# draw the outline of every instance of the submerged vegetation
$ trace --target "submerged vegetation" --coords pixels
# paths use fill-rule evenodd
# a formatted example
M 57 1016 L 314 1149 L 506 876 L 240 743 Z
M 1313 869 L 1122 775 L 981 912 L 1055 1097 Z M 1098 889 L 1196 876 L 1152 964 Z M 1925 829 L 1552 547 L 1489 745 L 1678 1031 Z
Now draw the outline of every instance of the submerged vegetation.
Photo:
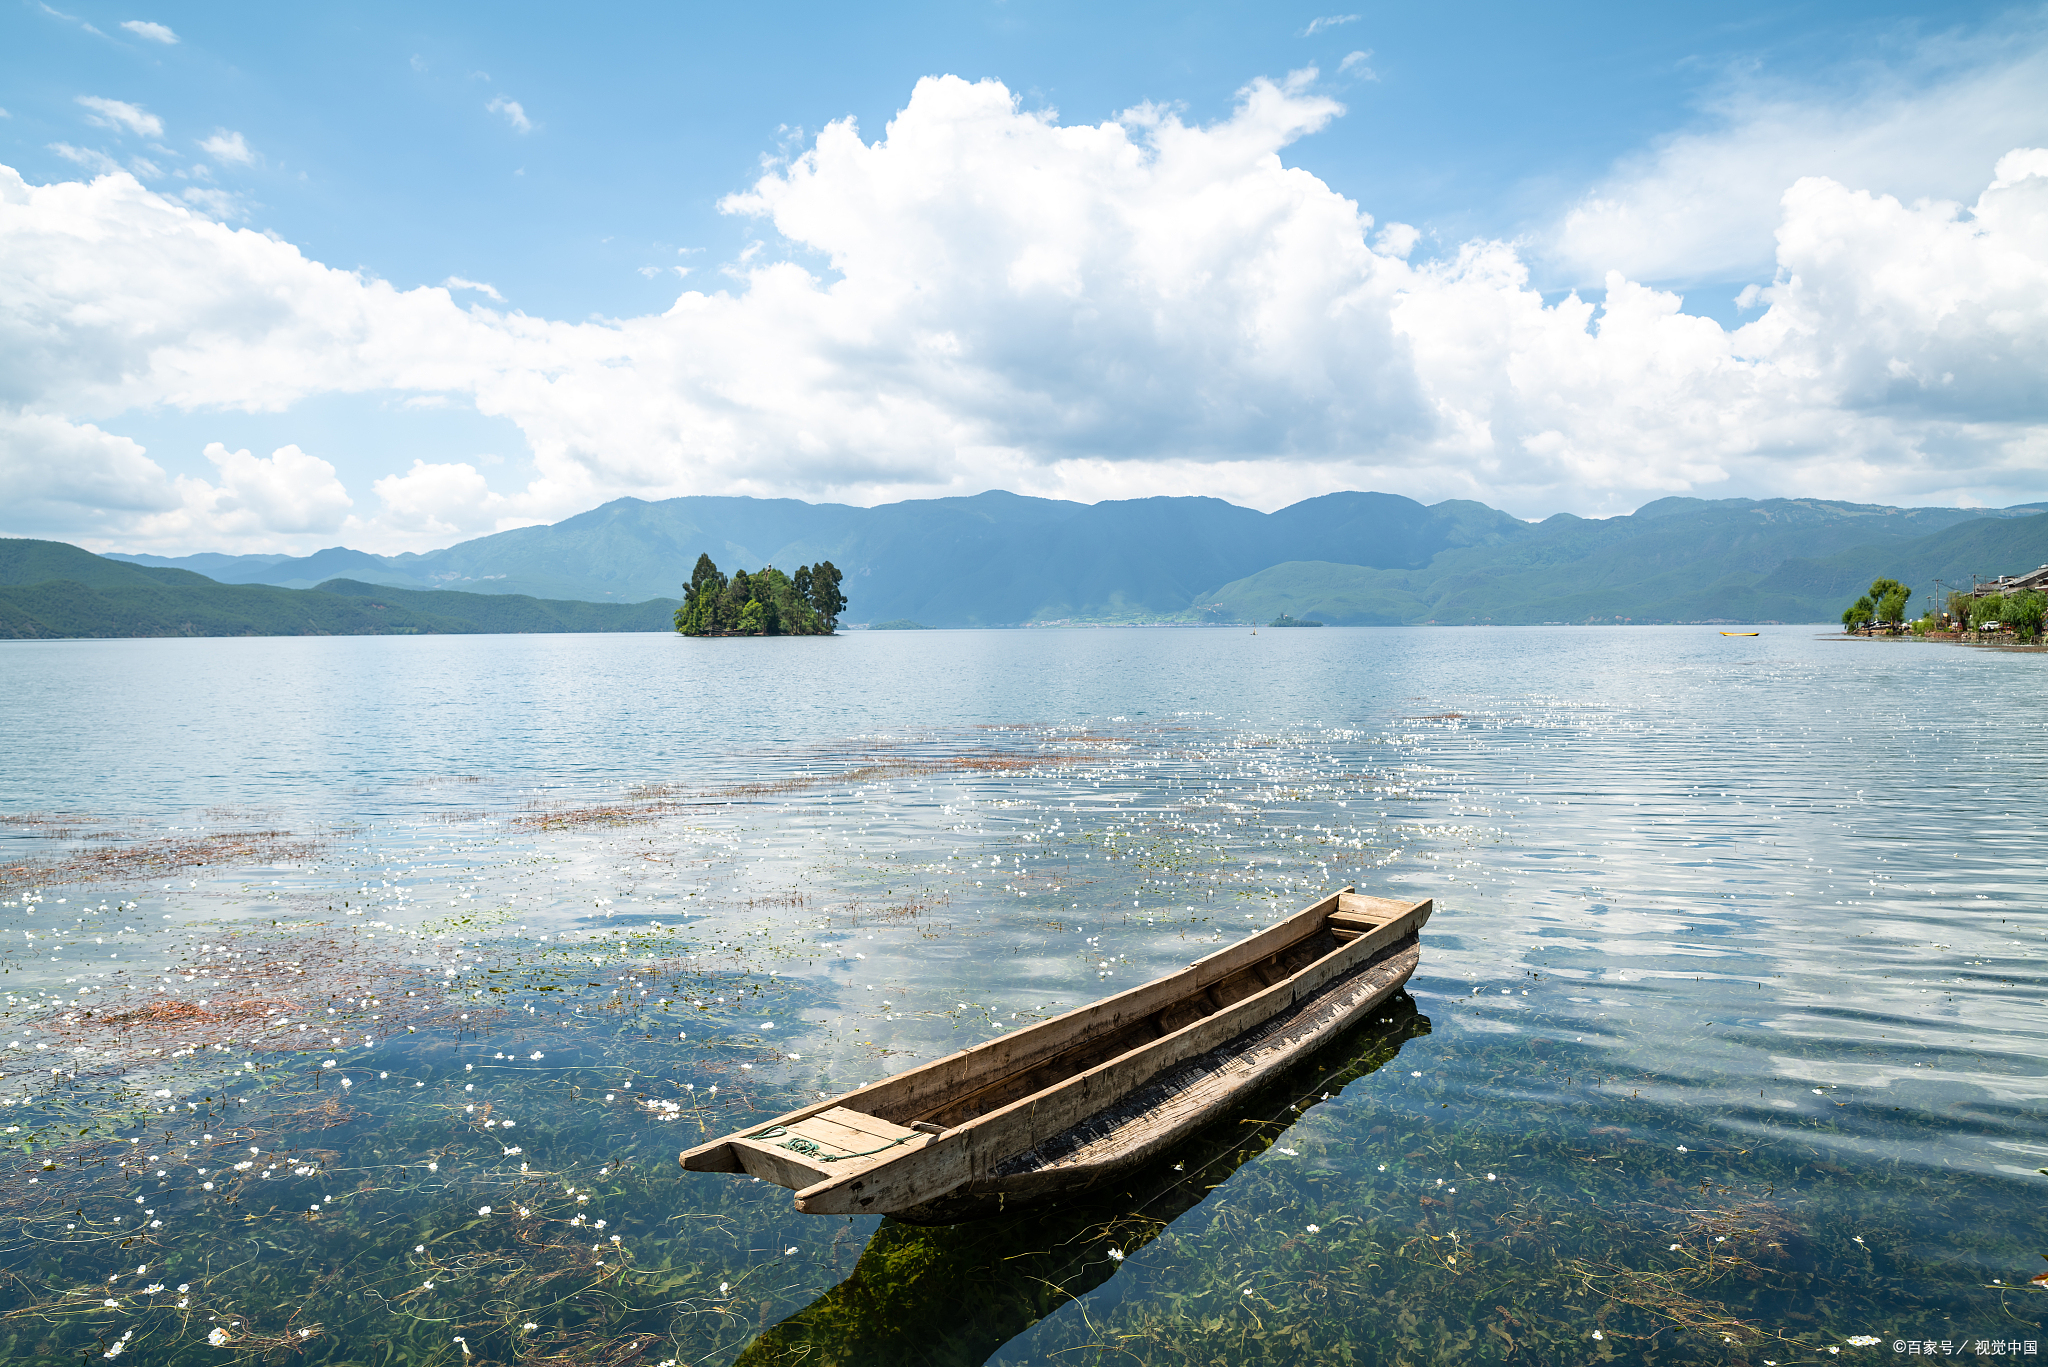
M 684 602 L 674 613 L 675 631 L 688 636 L 727 635 L 830 635 L 836 631 L 837 619 L 847 602 L 841 591 L 842 574 L 829 560 L 799 568 L 793 578 L 770 566 L 754 572 L 738 571 L 728 580 L 707 554 L 701 554 L 686 588 Z
M 465 833 L 244 828 L 126 836 L 129 857 L 97 859 L 94 817 L 46 815 L 11 827 L 47 845 L 0 870 L 11 937 L 0 1078 L 0 1358 L 162 1363 L 851 1367 L 861 1364 L 1717 1363 L 1869 1361 L 1897 1340 L 2037 1341 L 2048 1296 L 2023 1289 L 2048 1227 L 2025 1182 L 1976 1168 L 1956 1139 L 1969 1126 L 2016 1145 L 2039 1140 L 2023 1109 L 1814 1080 L 1836 1056 L 1809 1035 L 1773 1034 L 1765 1077 L 1729 1062 L 1716 1003 L 1686 1007 L 1598 975 L 1656 961 L 1609 913 L 1594 864 L 1557 876 L 1582 905 L 1547 911 L 1527 963 L 1472 947 L 1506 919 L 1473 915 L 1482 860 L 1523 872 L 1500 808 L 1543 795 L 1525 779 L 1454 774 L 1519 742 L 1479 708 L 1418 699 L 1384 731 L 1202 731 L 1184 719 L 859 738 L 750 771 L 551 796 L 464 777 Z M 678 1169 L 680 1149 L 1153 976 L 1343 881 L 1399 886 L 1443 902 L 1414 991 L 1174 1152 L 1084 1199 L 945 1229 L 797 1214 L 782 1188 Z M 1697 839 L 1701 795 L 1630 792 L 1622 827 Z M 1735 1022 L 1798 1009 L 1792 990 L 1730 951 L 1715 972 L 1743 990 Z M 1606 839 L 1578 789 L 1557 817 L 1580 843 Z M 1687 919 L 1748 923 L 1679 885 Z M 1558 744 L 1560 728 L 1539 716 L 1528 746 Z M 1958 911 L 1943 934 L 1981 958 Z M 1742 800 L 1775 802 L 1767 774 Z

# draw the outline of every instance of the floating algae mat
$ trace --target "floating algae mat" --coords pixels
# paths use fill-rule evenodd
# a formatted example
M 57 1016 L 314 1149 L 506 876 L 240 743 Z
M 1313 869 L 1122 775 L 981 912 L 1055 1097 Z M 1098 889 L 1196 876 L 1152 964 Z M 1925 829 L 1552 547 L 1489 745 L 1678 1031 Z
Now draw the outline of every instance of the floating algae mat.
M 2041 828 L 2048 774 L 1995 660 L 1906 667 L 1766 633 L 1743 668 L 1644 657 L 1645 633 L 1511 634 L 1330 632 L 1228 638 L 1219 633 L 901 634 L 838 642 L 890 703 L 847 701 L 782 734 L 749 734 L 735 719 L 822 680 L 680 681 L 688 725 L 624 745 L 599 694 L 655 675 L 638 637 L 559 642 L 230 643 L 256 675 L 282 650 L 327 650 L 389 697 L 312 750 L 359 748 L 343 773 L 203 726 L 181 755 L 176 698 L 199 718 L 217 657 L 158 648 L 149 676 L 157 751 L 120 731 L 17 753 L 1 827 L 1 1358 L 216 1363 L 1812 1362 L 1937 1353 L 2038 1355 L 2048 1295 L 2028 1286 L 2046 1255 Z M 942 1228 L 795 1213 L 780 1187 L 679 1170 L 681 1149 L 1165 973 L 1342 885 L 1438 904 L 1409 992 L 1167 1156 L 1080 1201 Z M 476 711 L 440 752 L 397 744 L 422 693 L 465 661 L 518 695 L 497 704 L 526 719 L 560 692 L 547 740 Z M 141 698 L 55 651 L 9 658 L 21 696 Z M 1032 682 L 992 698 L 945 681 L 1001 666 Z M 1270 657 L 1232 657 L 1285 638 L 1287 695 L 1259 695 Z M 1948 710 L 1932 745 L 1909 718 L 1936 696 Z M 107 784 L 116 753 L 138 755 L 127 803 Z M 889 645 L 926 689 L 890 687 Z

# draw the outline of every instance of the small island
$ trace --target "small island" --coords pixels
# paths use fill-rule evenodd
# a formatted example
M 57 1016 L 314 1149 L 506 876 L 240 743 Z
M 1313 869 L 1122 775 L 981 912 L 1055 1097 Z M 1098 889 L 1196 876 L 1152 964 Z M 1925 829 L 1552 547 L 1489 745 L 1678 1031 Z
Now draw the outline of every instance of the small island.
M 677 633 L 693 636 L 835 635 L 838 617 L 847 601 L 841 592 L 842 574 L 829 560 L 798 568 L 793 578 L 770 566 L 751 573 L 739 569 L 728 580 L 707 554 L 701 554 L 673 620 Z
M 1323 621 L 1298 619 L 1283 612 L 1269 623 L 1269 627 L 1321 627 L 1325 625 Z
M 880 631 L 915 630 L 919 631 L 934 629 L 909 619 L 892 619 L 885 621 L 871 624 L 868 629 L 872 631 Z

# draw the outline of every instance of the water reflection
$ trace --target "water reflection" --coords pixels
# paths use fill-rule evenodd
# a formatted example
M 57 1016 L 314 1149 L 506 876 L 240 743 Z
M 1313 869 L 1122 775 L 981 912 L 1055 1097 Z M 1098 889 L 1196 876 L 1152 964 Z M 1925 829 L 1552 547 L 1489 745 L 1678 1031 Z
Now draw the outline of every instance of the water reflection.
M 1718 1355 L 1733 1333 L 1755 1360 L 1808 1361 L 1847 1340 L 2039 1337 L 2044 1294 L 2012 1291 L 2048 1248 L 2040 1171 L 2048 1162 L 2048 908 L 2038 834 L 2048 816 L 2047 708 L 2034 659 L 1917 648 L 1846 650 L 1798 629 L 1741 642 L 1681 631 L 916 634 L 811 652 L 684 650 L 641 638 L 46 643 L 0 651 L 15 722 L 0 809 L 2 1132 L 33 1155 L 0 1191 L 28 1213 L 0 1268 L 36 1280 L 0 1305 L 0 1358 L 32 1357 L 51 1305 L 104 1349 L 141 1323 L 129 1360 L 215 1360 L 214 1328 L 318 1324 L 337 1361 L 404 1341 L 390 1361 L 519 1360 L 636 1344 L 651 1361 L 717 1362 L 842 1279 L 872 1229 L 793 1215 L 785 1191 L 685 1180 L 676 1149 L 1168 972 L 1336 883 L 1439 902 L 1414 995 L 1436 1022 L 1431 1038 L 1308 1119 L 1161 1232 L 1117 1232 L 1152 1192 L 1017 1242 L 1059 1294 L 1012 1313 L 996 1361 L 1276 1361 L 1578 1360 L 1593 1331 Z M 362 1128 L 246 1135 L 235 1143 L 342 1153 L 255 1223 L 222 1209 L 205 1105 L 234 1077 L 235 1113 L 334 1057 Z M 462 1271 L 495 1256 L 514 1200 L 562 1239 L 554 1263 L 496 1289 Z M 892 1277 L 920 1258 L 995 1267 L 966 1232 L 878 1242 Z M 386 1192 L 360 1204 L 377 1221 L 401 1207 L 445 1242 L 343 1219 L 330 1172 Z M 1129 1240 L 1120 1275 L 1045 1260 L 1094 1227 Z M 472 1163 L 427 1167 L 475 1103 Z M 407 1051 L 488 1027 L 429 1075 Z M 381 1005 L 357 980 L 368 969 L 421 977 Z M 103 1041 L 105 1019 L 141 1009 L 162 1026 Z M 550 1173 L 552 1207 L 508 1189 Z M 238 1179 L 283 1192 L 268 1156 Z M 166 1293 L 202 1266 L 189 1313 Z M 255 1014 L 196 1028 L 233 999 Z
M 1388 1022 L 1363 1025 L 1290 1071 L 1250 1101 L 1159 1160 L 1083 1198 L 960 1224 L 926 1227 L 884 1218 L 849 1277 L 815 1302 L 765 1332 L 738 1356 L 735 1367 L 897 1367 L 975 1367 L 1044 1318 L 1110 1281 L 1122 1263 L 1281 1139 L 1308 1112 L 1396 1058 L 1405 1042 L 1429 1034 L 1431 1025 L 1404 991 L 1384 1004 Z

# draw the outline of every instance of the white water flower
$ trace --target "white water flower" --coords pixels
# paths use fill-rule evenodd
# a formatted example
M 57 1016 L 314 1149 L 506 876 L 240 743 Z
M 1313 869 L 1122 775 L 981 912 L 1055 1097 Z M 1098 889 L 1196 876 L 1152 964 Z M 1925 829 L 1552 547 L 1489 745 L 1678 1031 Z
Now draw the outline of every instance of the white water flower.
M 1875 1346 L 1881 1341 L 1877 1336 L 1865 1335 L 1850 1336 L 1846 1341 L 1848 1345 L 1859 1347 Z
M 1597 1341 L 1603 1340 L 1604 1336 L 1600 1330 L 1597 1329 L 1592 1332 L 1591 1337 Z
M 226 1345 L 229 1341 L 229 1335 L 226 1329 L 216 1327 L 207 1335 L 207 1342 L 212 1346 L 218 1347 Z
M 480 1206 L 477 1213 L 481 1216 L 487 1216 L 491 1213 L 493 1208 L 489 1205 Z
M 1108 1256 L 1112 1261 L 1120 1262 L 1124 1260 L 1126 1255 L 1120 1248 L 1112 1248 L 1107 1251 Z
M 1320 1226 L 1311 1222 L 1305 1227 L 1307 1232 L 1311 1234 L 1320 1233 Z

